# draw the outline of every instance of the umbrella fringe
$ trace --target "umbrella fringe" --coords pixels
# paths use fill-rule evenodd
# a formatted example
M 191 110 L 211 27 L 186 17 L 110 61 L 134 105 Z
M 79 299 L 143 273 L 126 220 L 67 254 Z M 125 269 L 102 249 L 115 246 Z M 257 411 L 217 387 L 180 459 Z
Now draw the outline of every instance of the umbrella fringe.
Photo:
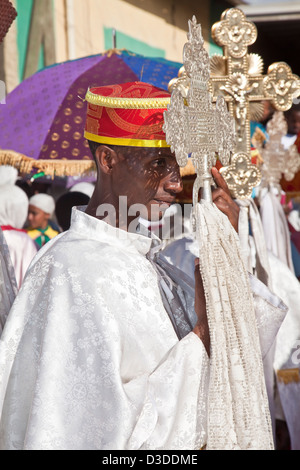
M 84 160 L 76 161 L 78 160 L 36 160 L 14 151 L 10 150 L 2 150 L 0 153 L 0 165 L 9 165 L 14 167 L 19 170 L 20 173 L 25 174 L 30 174 L 35 169 L 39 171 L 43 171 L 47 176 L 77 176 L 97 173 L 96 172 L 96 167 L 94 161 Z M 189 159 L 185 167 L 180 168 L 180 173 L 182 177 L 191 175 L 195 175 L 195 169 L 191 160 Z
M 79 160 L 81 161 L 73 160 L 36 160 L 14 151 L 8 150 L 2 150 L 0 153 L 0 165 L 9 165 L 15 167 L 22 174 L 29 174 L 35 170 L 44 172 L 45 175 L 53 177 L 76 176 L 95 174 L 96 172 L 96 164 L 91 160 Z

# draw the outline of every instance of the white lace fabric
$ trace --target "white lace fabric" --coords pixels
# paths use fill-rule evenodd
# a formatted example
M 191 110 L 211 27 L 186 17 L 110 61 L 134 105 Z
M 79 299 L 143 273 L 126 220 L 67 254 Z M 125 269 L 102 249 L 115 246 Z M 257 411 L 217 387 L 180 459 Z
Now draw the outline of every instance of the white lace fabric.
M 222 449 L 240 449 L 244 450 L 259 449 L 269 450 L 274 448 L 269 410 L 257 327 L 248 274 L 245 268 L 237 234 L 226 217 L 212 204 L 202 201 L 196 206 L 197 232 L 199 247 L 200 268 L 205 291 L 211 341 L 210 382 L 208 400 L 208 426 L 207 449 L 213 450 Z

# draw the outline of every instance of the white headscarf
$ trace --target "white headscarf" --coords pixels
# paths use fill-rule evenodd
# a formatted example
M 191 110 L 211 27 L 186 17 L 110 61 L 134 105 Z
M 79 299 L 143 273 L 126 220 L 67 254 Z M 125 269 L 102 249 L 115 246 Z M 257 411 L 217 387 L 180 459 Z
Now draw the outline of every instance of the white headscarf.
M 41 210 L 48 214 L 52 215 L 55 209 L 55 201 L 53 197 L 47 194 L 43 193 L 38 193 L 40 194 L 36 194 L 29 199 L 29 204 L 36 207 Z
M 22 229 L 26 220 L 28 212 L 28 198 L 26 194 L 22 189 L 15 185 L 18 173 L 15 168 L 8 166 L 0 166 L 0 225 L 9 225 L 15 228 Z
M 94 184 L 86 182 L 80 182 L 71 187 L 70 192 L 80 192 L 85 194 L 91 198 L 95 188 Z

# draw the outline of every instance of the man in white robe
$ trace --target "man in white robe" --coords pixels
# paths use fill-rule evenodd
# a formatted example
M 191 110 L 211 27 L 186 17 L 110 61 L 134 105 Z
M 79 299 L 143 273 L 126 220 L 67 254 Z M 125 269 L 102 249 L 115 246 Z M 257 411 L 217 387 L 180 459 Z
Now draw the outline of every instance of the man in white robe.
M 89 106 L 85 136 L 92 142 L 91 146 L 98 168 L 98 178 L 94 193 L 85 210 L 74 209 L 70 230 L 55 237 L 37 254 L 8 318 L 0 343 L 0 449 L 18 449 L 195 450 L 203 448 L 207 441 L 207 403 L 209 383 L 209 335 L 201 277 L 197 269 L 195 293 L 187 279 L 158 256 L 158 242 L 138 232 L 137 213 L 144 219 L 158 220 L 182 188 L 179 168 L 165 141 L 161 127 L 163 103 L 157 105 L 157 99 L 164 101 L 168 94 L 144 83 L 133 83 L 93 90 L 97 100 Z M 264 316 L 257 320 L 261 336 L 262 354 L 266 354 L 285 315 L 285 309 L 280 300 L 267 291 L 264 299 L 254 292 L 254 300 L 265 305 Z M 147 96 L 145 107 L 122 114 L 123 109 L 106 109 L 109 98 L 100 107 L 102 96 L 117 94 L 121 91 L 135 103 Z M 223 188 L 224 179 L 215 171 L 215 181 L 220 184 L 216 200 L 236 227 L 238 209 Z M 268 422 L 268 410 L 262 406 L 260 412 Z M 264 445 L 254 440 L 248 447 Z M 122 208 L 123 200 L 119 196 L 126 197 L 126 206 Z M 270 326 L 267 309 L 273 318 Z

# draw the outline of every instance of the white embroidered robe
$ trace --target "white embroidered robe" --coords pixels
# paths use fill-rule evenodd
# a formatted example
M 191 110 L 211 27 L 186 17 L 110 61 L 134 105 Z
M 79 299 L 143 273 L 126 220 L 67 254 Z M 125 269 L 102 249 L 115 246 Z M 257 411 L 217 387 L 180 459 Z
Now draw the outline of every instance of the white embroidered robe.
M 151 245 L 151 239 L 141 235 L 122 233 L 126 239 L 116 237 L 120 231 L 80 211 L 75 211 L 71 230 L 58 236 L 39 252 L 32 265 L 8 318 L 0 343 L 0 407 L 2 411 L 0 427 L 0 449 L 199 449 L 205 444 L 206 434 L 205 412 L 209 361 L 202 342 L 192 331 L 182 341 L 178 340 L 162 302 L 157 282 L 157 274 L 145 256 Z

